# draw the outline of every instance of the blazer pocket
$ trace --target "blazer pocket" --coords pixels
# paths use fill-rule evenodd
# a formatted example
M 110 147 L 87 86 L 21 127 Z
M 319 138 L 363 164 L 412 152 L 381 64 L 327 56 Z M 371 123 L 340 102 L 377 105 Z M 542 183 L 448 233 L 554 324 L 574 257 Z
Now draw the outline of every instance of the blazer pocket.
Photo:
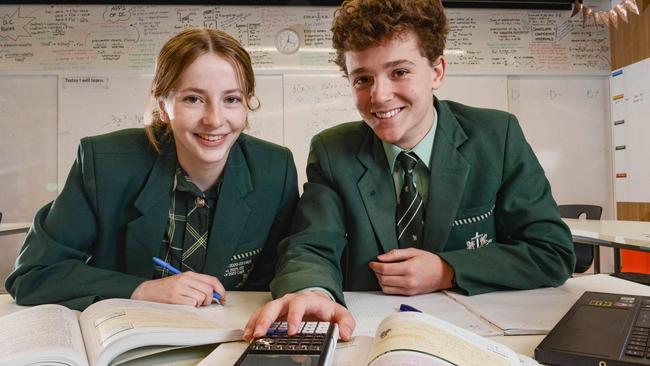
M 223 276 L 223 280 L 232 286 L 232 288 L 239 288 L 244 285 L 250 274 L 254 266 L 255 260 L 259 255 L 263 249 L 261 246 L 253 249 L 240 252 L 231 256 Z
M 494 202 L 489 204 L 465 209 L 460 209 L 456 217 L 452 223 L 452 227 L 449 240 L 445 250 L 466 249 L 478 249 L 491 244 L 496 241 L 496 231 L 494 222 Z
M 468 208 L 460 208 L 457 213 L 456 217 L 452 223 L 452 227 L 466 225 L 476 223 L 485 220 L 489 218 L 493 215 L 495 206 L 494 202 L 489 203 L 489 204 L 476 207 Z

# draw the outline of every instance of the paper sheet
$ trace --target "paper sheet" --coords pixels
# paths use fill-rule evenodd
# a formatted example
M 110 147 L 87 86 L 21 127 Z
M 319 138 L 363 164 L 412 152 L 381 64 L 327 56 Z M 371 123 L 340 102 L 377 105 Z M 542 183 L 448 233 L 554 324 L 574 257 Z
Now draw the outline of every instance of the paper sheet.
M 559 288 L 548 288 L 520 291 L 502 291 L 472 296 L 466 296 L 451 292 L 446 292 L 447 295 L 466 307 L 470 311 L 502 329 L 506 335 L 547 334 L 570 308 L 580 295 L 574 294 L 563 288 Z
M 502 331 L 471 313 L 463 306 L 451 299 L 443 293 L 434 293 L 409 297 L 385 295 L 379 292 L 345 292 L 345 301 L 352 312 L 357 324 L 354 335 L 362 335 L 374 337 L 377 327 L 385 317 L 399 310 L 400 304 L 407 304 L 425 313 L 433 315 L 457 326 L 482 336 L 503 335 Z
M 248 346 L 248 342 L 242 341 L 237 342 L 232 342 L 220 344 L 219 346 L 196 366 L 213 366 L 234 365 L 235 363 Z

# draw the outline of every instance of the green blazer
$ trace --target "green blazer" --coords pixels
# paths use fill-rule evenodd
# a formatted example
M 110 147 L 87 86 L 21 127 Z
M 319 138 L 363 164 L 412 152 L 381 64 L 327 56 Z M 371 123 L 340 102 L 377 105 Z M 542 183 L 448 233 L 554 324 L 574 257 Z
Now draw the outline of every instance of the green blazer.
M 571 275 L 575 260 L 571 235 L 567 226 L 562 222 L 548 182 L 515 117 L 507 112 L 475 108 L 452 102 L 435 100 L 438 120 L 430 167 L 431 172 L 425 222 L 423 249 L 439 254 L 455 271 L 454 285 L 456 290 L 471 295 L 497 290 L 520 289 L 560 285 Z M 310 287 L 321 287 L 330 291 L 343 304 L 342 290 L 360 291 L 381 289 L 368 264 L 379 255 L 398 247 L 395 228 L 396 194 L 388 163 L 380 141 L 364 122 L 351 122 L 324 131 L 313 138 L 307 166 L 308 179 L 294 217 L 293 234 L 280 244 L 280 260 L 276 277 L 270 286 L 275 297 Z M 481 245 L 479 249 L 471 249 L 477 242 Z
M 127 299 L 141 282 L 152 278 L 154 267 L 151 257 L 159 255 L 168 220 L 170 197 L 177 160 L 173 140 L 163 145 L 161 153 L 155 152 L 147 140 L 143 129 L 128 129 L 104 135 L 81 139 L 77 157 L 61 193 L 55 200 L 38 211 L 12 273 L 4 285 L 20 305 L 59 303 L 75 309 L 83 309 L 99 299 L 118 297 Z M 253 290 L 267 290 L 277 260 L 276 245 L 287 233 L 298 196 L 296 172 L 292 156 L 288 149 L 242 134 L 231 148 L 224 171 L 222 184 L 208 242 L 204 272 L 218 277 L 226 289 Z

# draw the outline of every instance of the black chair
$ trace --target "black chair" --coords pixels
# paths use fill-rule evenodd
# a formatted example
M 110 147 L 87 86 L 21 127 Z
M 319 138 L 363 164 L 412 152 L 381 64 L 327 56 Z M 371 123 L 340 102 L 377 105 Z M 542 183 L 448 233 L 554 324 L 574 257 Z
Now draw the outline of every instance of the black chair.
M 576 263 L 574 271 L 576 273 L 583 273 L 589 268 L 590 268 L 595 257 L 596 261 L 595 272 L 599 273 L 599 256 L 593 245 L 578 243 L 574 242 L 574 248 L 576 256 Z M 581 204 L 573 204 L 569 205 L 559 205 L 560 215 L 564 218 L 569 218 L 576 219 L 585 214 L 587 219 L 599 220 L 601 218 L 602 210 L 602 206 Z

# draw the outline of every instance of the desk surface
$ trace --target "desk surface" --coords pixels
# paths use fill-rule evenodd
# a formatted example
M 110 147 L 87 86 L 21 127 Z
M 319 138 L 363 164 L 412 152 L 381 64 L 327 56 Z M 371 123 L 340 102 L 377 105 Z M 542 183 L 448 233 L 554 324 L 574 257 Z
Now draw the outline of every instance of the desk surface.
M 591 239 L 596 244 L 624 248 L 650 250 L 650 222 L 611 220 L 591 220 L 569 219 L 563 219 L 570 229 L 573 236 L 585 239 Z
M 546 291 L 557 296 L 558 292 L 565 293 L 567 297 L 577 298 L 585 291 L 589 290 L 593 291 L 610 292 L 650 296 L 650 287 L 623 280 L 606 275 L 605 274 L 584 276 L 569 279 L 562 287 L 556 288 L 530 290 L 535 292 Z M 227 306 L 231 309 L 226 316 L 229 323 L 243 328 L 250 313 L 270 299 L 269 293 L 251 292 L 229 292 Z M 515 351 L 528 356 L 532 356 L 535 348 L 543 339 L 544 335 L 529 335 L 505 336 L 501 335 L 490 338 L 511 348 Z M 470 298 L 475 301 L 484 302 L 495 296 L 512 296 L 513 301 L 525 298 L 527 291 L 518 291 L 478 295 Z M 16 311 L 23 307 L 14 304 L 9 295 L 0 295 L 0 316 Z M 194 364 L 205 355 L 188 354 L 184 359 L 176 354 L 172 363 L 165 362 L 166 365 L 187 365 Z M 372 321 L 372 318 L 388 316 L 388 314 L 362 314 L 357 317 L 357 328 L 362 329 L 365 322 Z M 410 298 L 398 296 L 386 296 L 387 301 L 394 301 L 396 306 L 403 302 L 408 302 Z M 523 313 L 533 314 L 537 311 L 528 304 L 524 305 L 520 307 L 514 307 Z M 565 313 L 570 305 L 562 305 L 555 308 L 559 318 Z M 441 296 L 441 293 L 425 295 L 419 295 L 420 301 L 428 296 L 433 300 L 437 296 Z M 545 302 L 531 306 L 549 307 L 549 303 Z M 138 364 L 154 365 L 150 361 L 144 362 L 140 360 Z M 350 308 L 355 314 L 355 303 L 349 303 Z M 459 310 L 465 309 L 459 306 Z M 509 305 L 512 306 L 511 300 Z

